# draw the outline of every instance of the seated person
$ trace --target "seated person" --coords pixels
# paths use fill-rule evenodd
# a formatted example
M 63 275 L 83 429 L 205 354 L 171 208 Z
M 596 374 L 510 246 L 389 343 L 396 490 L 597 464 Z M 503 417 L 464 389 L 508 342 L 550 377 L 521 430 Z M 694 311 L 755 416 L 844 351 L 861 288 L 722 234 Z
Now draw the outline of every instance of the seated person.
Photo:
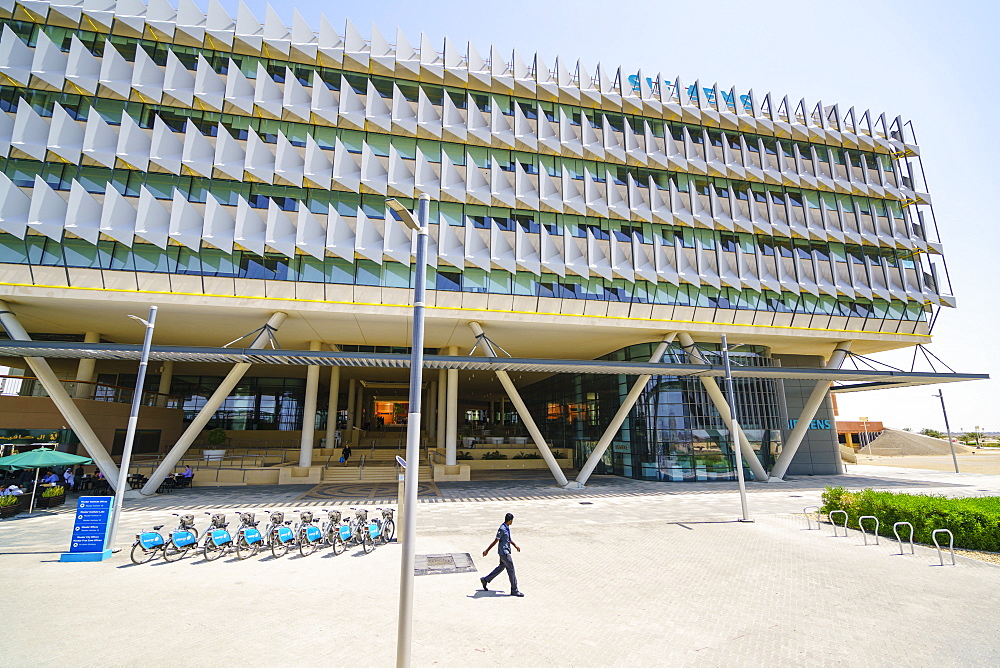
M 12 484 L 4 490 L 4 495 L 21 495 L 24 493 L 19 486 L 15 484 Z
M 59 480 L 58 476 L 51 470 L 49 470 L 46 475 L 42 478 L 41 482 L 46 484 L 51 483 L 57 483 Z

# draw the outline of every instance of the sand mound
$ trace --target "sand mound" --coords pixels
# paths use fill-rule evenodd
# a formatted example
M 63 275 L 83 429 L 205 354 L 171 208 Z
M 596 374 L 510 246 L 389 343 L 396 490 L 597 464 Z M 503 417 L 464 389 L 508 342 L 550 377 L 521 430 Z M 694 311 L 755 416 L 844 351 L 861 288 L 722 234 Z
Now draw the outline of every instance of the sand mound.
M 950 455 L 951 451 L 947 440 L 934 438 L 915 433 L 892 429 L 885 429 L 882 434 L 872 441 L 870 445 L 859 450 L 859 454 L 882 456 L 942 455 Z M 957 454 L 969 453 L 974 449 L 956 443 L 954 447 Z

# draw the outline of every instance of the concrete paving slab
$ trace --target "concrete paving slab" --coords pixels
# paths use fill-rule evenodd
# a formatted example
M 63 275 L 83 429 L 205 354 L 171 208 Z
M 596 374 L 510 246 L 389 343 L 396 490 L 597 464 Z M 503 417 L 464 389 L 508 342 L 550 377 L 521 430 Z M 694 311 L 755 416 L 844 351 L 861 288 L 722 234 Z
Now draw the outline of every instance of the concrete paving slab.
M 860 532 L 834 538 L 831 530 L 806 530 L 806 519 L 791 514 L 818 502 L 823 481 L 810 479 L 778 485 L 751 485 L 750 504 L 755 523 L 737 523 L 738 494 L 719 482 L 686 492 L 657 483 L 611 482 L 585 493 L 551 494 L 522 480 L 522 490 L 463 490 L 424 500 L 418 508 L 418 555 L 470 554 L 478 572 L 431 575 L 415 578 L 414 666 L 572 665 L 577 666 L 693 665 L 999 665 L 1000 643 L 990 623 L 1000 599 L 1000 566 L 959 558 L 957 566 L 939 567 L 935 550 L 918 546 L 916 555 L 899 556 L 891 543 L 864 546 Z M 106 563 L 58 563 L 58 553 L 67 547 L 73 514 L 68 509 L 0 523 L 0 580 L 22 592 L 4 630 L 3 664 L 34 667 L 42 657 L 86 666 L 135 665 L 157 656 L 178 665 L 271 664 L 327 665 L 344 660 L 390 666 L 394 660 L 400 546 L 392 543 L 366 555 L 357 547 L 335 557 L 326 549 L 308 557 L 266 555 L 241 562 L 231 555 L 211 563 L 199 558 L 134 566 L 123 551 Z M 300 507 L 308 488 L 202 488 L 129 506 L 121 521 L 124 546 L 135 532 L 170 519 L 184 504 L 196 511 Z M 852 476 L 833 477 L 835 482 L 881 482 L 886 489 L 946 490 L 955 496 L 998 492 L 1000 478 L 927 472 L 872 471 L 852 467 Z M 480 590 L 478 578 L 496 566 L 496 555 L 481 556 L 506 511 L 514 512 L 513 537 L 524 550 L 513 555 L 524 599 Z M 492 586 L 507 587 L 504 574 Z

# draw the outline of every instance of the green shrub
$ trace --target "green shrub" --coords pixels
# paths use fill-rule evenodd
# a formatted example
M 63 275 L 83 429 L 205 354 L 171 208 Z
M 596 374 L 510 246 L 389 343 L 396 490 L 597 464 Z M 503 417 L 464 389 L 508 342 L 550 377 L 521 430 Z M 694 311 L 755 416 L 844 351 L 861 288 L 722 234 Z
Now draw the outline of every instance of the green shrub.
M 18 497 L 14 495 L 5 495 L 0 497 L 0 507 L 6 507 L 16 505 L 18 502 Z
M 215 428 L 208 432 L 207 439 L 209 445 L 216 446 L 221 445 L 226 441 L 227 437 L 225 429 L 221 428 Z
M 56 485 L 47 489 L 42 493 L 42 497 L 49 498 L 61 496 L 65 494 L 65 488 L 59 485 Z
M 467 451 L 459 451 L 456 456 L 456 460 L 470 460 L 474 459 L 473 455 Z
M 485 452 L 482 457 L 483 460 L 504 460 L 509 459 L 507 455 L 496 450 L 491 452 Z
M 932 543 L 932 532 L 936 529 L 950 529 L 954 536 L 956 547 L 975 550 L 1000 551 L 1000 497 L 985 497 L 950 499 L 942 496 L 884 492 L 867 489 L 860 492 L 851 492 L 842 487 L 827 487 L 822 496 L 823 504 L 821 511 L 827 513 L 838 509 L 848 513 L 848 525 L 858 529 L 857 518 L 866 515 L 872 515 L 880 519 L 879 533 L 893 538 L 892 525 L 897 522 L 910 522 L 914 528 L 914 540 L 924 543 Z M 865 527 L 870 529 L 870 521 Z

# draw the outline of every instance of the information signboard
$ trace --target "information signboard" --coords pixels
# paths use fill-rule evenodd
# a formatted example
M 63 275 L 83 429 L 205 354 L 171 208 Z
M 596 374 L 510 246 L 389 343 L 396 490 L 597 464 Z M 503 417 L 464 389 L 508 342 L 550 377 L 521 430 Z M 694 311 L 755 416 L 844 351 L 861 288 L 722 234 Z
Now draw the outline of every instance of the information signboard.
M 114 497 L 108 496 L 79 497 L 69 553 L 65 553 L 61 556 L 60 561 L 85 561 L 102 560 L 109 557 L 111 551 L 105 548 L 112 514 Z

